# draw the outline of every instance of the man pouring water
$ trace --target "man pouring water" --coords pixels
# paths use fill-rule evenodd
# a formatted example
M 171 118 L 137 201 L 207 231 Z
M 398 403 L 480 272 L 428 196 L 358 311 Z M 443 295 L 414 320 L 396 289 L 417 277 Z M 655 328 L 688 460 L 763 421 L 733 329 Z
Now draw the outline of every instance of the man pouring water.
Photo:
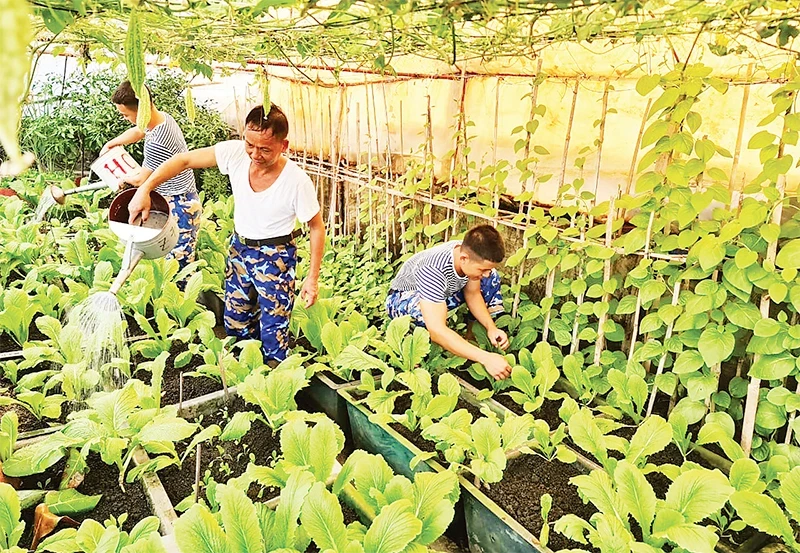
M 226 272 L 224 322 L 227 334 L 243 338 L 260 338 L 265 359 L 280 361 L 286 358 L 289 344 L 289 322 L 294 300 L 294 284 L 297 259 L 295 222 L 307 223 L 310 230 L 310 269 L 299 294 L 307 307 L 315 303 L 318 293 L 318 280 L 325 240 L 325 228 L 312 180 L 298 165 L 284 155 L 288 148 L 288 121 L 282 110 L 273 104 L 266 113 L 262 105 L 253 108 L 247 116 L 243 140 L 223 141 L 211 147 L 198 149 L 173 156 L 158 167 L 140 186 L 128 207 L 131 224 L 140 214 L 146 221 L 150 207 L 150 191 L 182 171 L 217 166 L 222 173 L 229 176 L 234 198 L 234 233 L 231 240 Z

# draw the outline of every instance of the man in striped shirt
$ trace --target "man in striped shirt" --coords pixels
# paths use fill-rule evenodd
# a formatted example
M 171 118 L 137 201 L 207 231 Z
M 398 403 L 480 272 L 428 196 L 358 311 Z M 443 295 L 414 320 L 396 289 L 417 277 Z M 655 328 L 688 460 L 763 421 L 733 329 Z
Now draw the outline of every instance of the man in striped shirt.
M 157 109 L 151 101 L 151 118 L 146 131 L 142 132 L 136 125 L 139 102 L 129 81 L 125 80 L 117 89 L 111 99 L 122 116 L 135 126 L 103 145 L 101 154 L 111 147 L 122 146 L 136 142 L 144 138 L 144 156 L 141 172 L 126 178 L 126 182 L 138 187 L 164 162 L 178 153 L 188 152 L 188 148 L 182 131 L 172 116 Z M 166 258 L 176 258 L 181 269 L 195 260 L 195 252 L 202 211 L 202 206 L 197 192 L 194 174 L 191 169 L 187 169 L 157 187 L 156 190 L 168 200 L 172 214 L 176 217 L 179 233 L 179 237 L 176 245 Z
M 466 303 L 473 316 L 485 327 L 490 341 L 502 350 L 508 349 L 509 341 L 506 333 L 494 324 L 493 317 L 503 311 L 499 276 L 495 268 L 505 258 L 502 238 L 496 229 L 488 225 L 479 225 L 469 230 L 462 241 L 450 241 L 416 254 L 407 260 L 391 284 L 386 304 L 388 313 L 391 318 L 409 315 L 414 323 L 427 328 L 433 341 L 454 354 L 482 364 L 493 378 L 500 380 L 510 377 L 511 367 L 501 354 L 485 351 L 469 342 L 447 327 L 447 311 Z

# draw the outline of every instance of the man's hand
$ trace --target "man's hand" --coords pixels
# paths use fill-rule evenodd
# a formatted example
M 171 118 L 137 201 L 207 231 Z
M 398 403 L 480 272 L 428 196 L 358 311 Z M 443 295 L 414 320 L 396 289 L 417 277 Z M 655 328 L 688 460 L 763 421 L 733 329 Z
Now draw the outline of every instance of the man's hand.
M 136 219 L 141 215 L 141 221 L 144 222 L 148 220 L 151 203 L 149 191 L 139 187 L 128 205 L 129 217 L 129 224 L 135 224 Z
M 300 297 L 305 303 L 305 307 L 307 308 L 311 306 L 316 302 L 318 295 L 318 282 L 316 279 L 306 278 L 300 292 Z
M 488 338 L 493 345 L 504 351 L 508 348 L 510 343 L 507 334 L 502 330 L 496 327 L 495 327 L 487 332 Z
M 111 143 L 114 141 L 108 141 L 101 149 L 99 155 L 101 156 L 107 152 L 110 149 L 116 145 L 116 144 Z
M 481 360 L 481 364 L 485 367 L 488 373 L 496 380 L 504 380 L 510 376 L 512 368 L 502 355 L 495 353 L 487 353 L 485 358 Z

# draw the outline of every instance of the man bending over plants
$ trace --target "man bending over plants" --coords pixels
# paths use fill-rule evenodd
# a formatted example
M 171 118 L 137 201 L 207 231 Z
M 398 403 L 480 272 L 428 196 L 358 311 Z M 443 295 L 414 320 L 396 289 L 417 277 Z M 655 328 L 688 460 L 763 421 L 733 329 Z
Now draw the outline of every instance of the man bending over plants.
M 506 333 L 494 324 L 493 317 L 503 311 L 499 276 L 495 268 L 505 258 L 502 238 L 496 229 L 488 225 L 479 225 L 469 230 L 462 241 L 450 241 L 416 254 L 406 261 L 391 284 L 386 303 L 388 313 L 391 318 L 409 315 L 415 324 L 426 327 L 433 341 L 454 354 L 482 364 L 493 378 L 500 381 L 511 375 L 511 367 L 501 354 L 485 351 L 469 342 L 447 326 L 447 311 L 466 303 L 473 316 L 485 327 L 490 341 L 504 351 L 510 344 Z
M 144 138 L 144 155 L 141 171 L 137 174 L 126 177 L 125 181 L 135 186 L 139 186 L 163 163 L 171 157 L 180 153 L 189 151 L 182 131 L 172 116 L 157 109 L 151 100 L 151 118 L 146 131 L 142 132 L 136 125 L 139 101 L 129 81 L 127 80 L 121 83 L 112 96 L 111 100 L 115 105 L 120 114 L 135 126 L 103 145 L 101 154 L 113 147 L 131 144 Z M 166 257 L 176 259 L 181 269 L 195 260 L 195 252 L 202 211 L 202 206 L 198 195 L 193 171 L 187 169 L 164 181 L 156 190 L 168 200 L 172 213 L 176 216 L 179 233 L 179 237 L 175 247 Z
M 234 202 L 234 232 L 231 241 L 226 272 L 224 322 L 227 334 L 245 339 L 261 338 L 262 350 L 266 360 L 282 361 L 287 355 L 289 343 L 289 323 L 295 295 L 294 289 L 297 254 L 294 238 L 300 233 L 294 230 L 296 219 L 310 227 L 311 268 L 299 294 L 307 307 L 315 303 L 318 293 L 318 280 L 325 239 L 325 229 L 314 186 L 309 176 L 295 163 L 283 155 L 288 149 L 288 120 L 280 108 L 273 104 L 267 113 L 261 105 L 253 108 L 247 116 L 244 140 L 233 140 L 175 155 L 165 162 L 142 183 L 128 206 L 131 224 L 140 213 L 145 221 L 150 211 L 150 191 L 183 170 L 216 167 L 231 180 Z

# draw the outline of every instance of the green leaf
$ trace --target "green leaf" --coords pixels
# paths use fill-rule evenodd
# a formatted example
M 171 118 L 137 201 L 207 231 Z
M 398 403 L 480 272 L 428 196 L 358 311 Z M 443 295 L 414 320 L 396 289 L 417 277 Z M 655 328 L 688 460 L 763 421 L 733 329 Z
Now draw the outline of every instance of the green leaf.
M 800 268 L 800 239 L 794 239 L 784 244 L 779 251 L 775 260 L 775 265 L 781 268 Z
M 645 96 L 647 95 L 659 85 L 661 79 L 660 75 L 643 75 L 637 82 L 636 86 L 636 90 L 640 95 Z
M 627 515 L 627 509 L 620 497 L 615 491 L 611 478 L 604 470 L 594 470 L 588 475 L 581 475 L 570 478 L 570 482 L 577 486 L 580 494 L 584 499 L 589 501 L 603 513 L 614 517 L 619 520 L 624 520 Z
M 790 375 L 795 368 L 796 360 L 789 352 L 784 352 L 779 354 L 758 356 L 751 367 L 749 374 L 753 377 L 767 380 L 782 379 Z
M 458 479 L 455 473 L 451 471 L 437 472 L 419 472 L 415 474 L 413 486 L 413 506 L 415 515 L 422 523 L 422 530 L 414 542 L 426 546 L 432 543 L 441 536 L 451 523 L 455 514 L 454 506 L 459 494 L 459 489 Z
M 3 538 L 8 547 L 13 547 L 17 545 L 25 526 L 20 520 L 21 511 L 19 499 L 16 490 L 6 483 L 0 483 L 0 538 Z
M 101 495 L 88 496 L 81 493 L 74 489 L 67 489 L 65 490 L 48 492 L 45 497 L 45 501 L 51 513 L 58 516 L 70 516 L 87 512 L 93 510 L 102 497 Z
M 225 534 L 215 518 L 204 505 L 195 504 L 175 522 L 175 540 L 181 552 L 202 553 L 229 553 Z M 253 551 L 261 551 L 260 548 Z
M 736 300 L 730 300 L 723 305 L 723 310 L 725 314 L 732 323 L 741 328 L 754 329 L 756 324 L 763 319 L 760 310 L 752 304 Z
M 332 493 L 328 491 L 323 482 L 317 482 L 311 489 L 305 499 L 301 514 L 301 521 L 303 529 L 309 534 L 320 551 L 329 551 L 335 553 L 345 553 L 348 544 L 347 530 L 344 524 L 342 511 L 338 500 Z
M 728 358 L 732 354 L 735 344 L 735 339 L 733 335 L 726 332 L 715 327 L 709 327 L 704 330 L 700 337 L 698 344 L 698 348 L 707 366 L 712 367 Z
M 244 492 L 232 486 L 220 484 L 216 489 L 216 498 L 220 505 L 220 515 L 225 531 L 229 553 L 248 553 L 262 550 L 261 535 L 257 513 L 252 501 L 246 496 Z
M 656 497 L 651 485 L 647 481 L 639 468 L 624 460 L 618 463 L 614 475 L 619 497 L 626 508 L 634 517 L 647 538 L 655 515 Z
M 692 523 L 698 522 L 721 509 L 735 490 L 729 485 L 727 478 L 719 470 L 692 469 L 684 472 L 675 479 L 668 489 L 665 501 L 665 507 L 681 513 L 687 522 Z
M 732 486 L 738 491 L 750 491 L 759 481 L 760 475 L 760 471 L 756 462 L 749 458 L 742 458 L 735 461 L 731 467 L 729 479 Z
M 747 491 L 737 491 L 729 499 L 739 517 L 748 525 L 768 534 L 782 538 L 786 543 L 795 548 L 797 543 L 795 539 L 792 527 L 783 510 L 769 497 L 765 495 Z
M 687 374 L 692 373 L 702 368 L 704 362 L 701 353 L 695 350 L 685 350 L 679 354 L 673 367 L 673 372 L 676 374 Z
M 761 149 L 770 145 L 774 142 L 777 137 L 773 134 L 767 131 L 762 130 L 758 132 L 749 139 L 748 145 L 748 149 Z
M 795 467 L 789 472 L 785 472 L 779 475 L 780 487 L 780 494 L 785 507 L 790 513 L 795 521 L 800 521 L 800 467 Z
M 365 553 L 401 553 L 422 530 L 422 522 L 413 514 L 411 502 L 405 498 L 384 507 L 374 521 L 365 535 L 364 544 Z
M 626 460 L 635 465 L 637 465 L 651 455 L 663 450 L 672 440 L 673 434 L 671 425 L 665 420 L 658 416 L 650 416 L 639 427 L 631 439 L 626 455 Z
M 252 422 L 257 418 L 257 414 L 255 412 L 247 411 L 236 412 L 226 425 L 219 437 L 220 441 L 233 441 L 241 439 L 250 430 Z

